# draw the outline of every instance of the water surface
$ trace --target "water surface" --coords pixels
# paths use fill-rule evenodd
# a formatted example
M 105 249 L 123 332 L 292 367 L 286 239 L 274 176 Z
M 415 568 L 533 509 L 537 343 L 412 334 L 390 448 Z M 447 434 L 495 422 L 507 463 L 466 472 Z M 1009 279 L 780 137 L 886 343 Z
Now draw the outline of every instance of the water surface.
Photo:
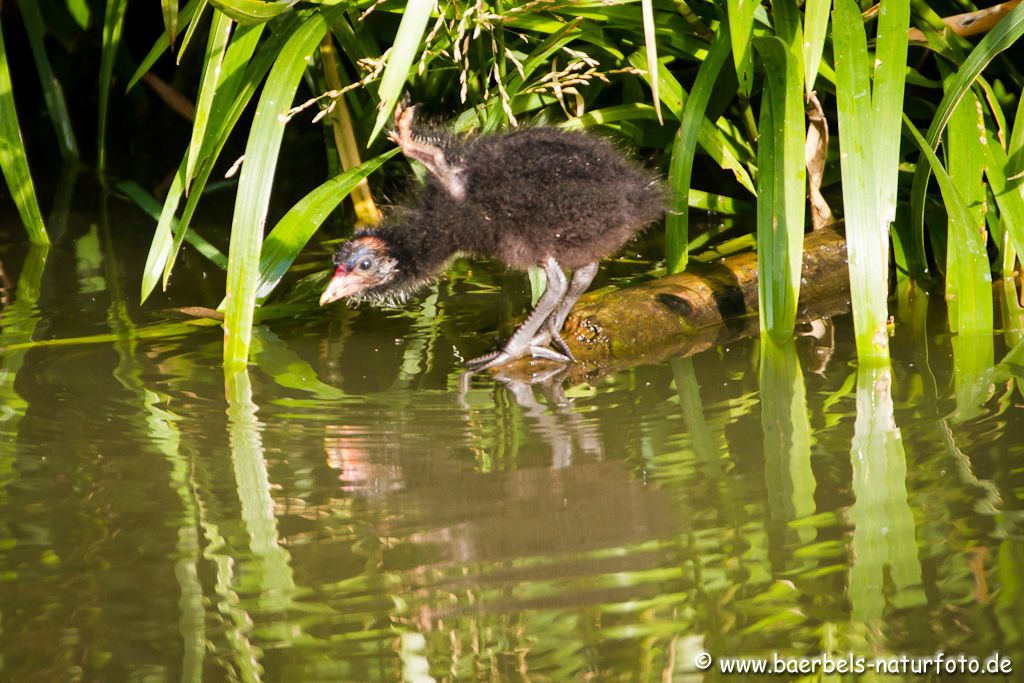
M 185 254 L 169 291 L 139 307 L 137 283 L 153 223 L 113 197 L 101 212 L 69 212 L 55 245 L 46 255 L 17 243 L 17 223 L 6 218 L 0 364 L 0 681 L 393 681 L 397 680 L 696 681 L 722 678 L 695 668 L 695 657 L 795 655 L 1004 654 L 1023 668 L 1024 579 L 1021 362 L 1003 359 L 1017 336 L 962 340 L 943 332 L 943 303 L 923 295 L 899 303 L 891 368 L 857 368 L 850 321 L 842 316 L 784 349 L 762 348 L 755 339 L 578 383 L 531 385 L 478 376 L 461 393 L 459 360 L 489 350 L 530 302 L 526 278 L 482 262 L 459 262 L 451 276 L 401 310 L 317 309 L 315 282 L 295 285 L 290 304 L 257 328 L 252 367 L 226 383 L 220 364 L 221 328 L 194 324 L 171 307 L 217 305 L 224 277 L 195 254 Z M 642 245 L 604 267 L 595 287 L 624 285 L 657 271 Z M 305 274 L 323 270 L 322 252 L 300 268 Z M 25 345 L 26 341 L 72 339 L 74 345 Z

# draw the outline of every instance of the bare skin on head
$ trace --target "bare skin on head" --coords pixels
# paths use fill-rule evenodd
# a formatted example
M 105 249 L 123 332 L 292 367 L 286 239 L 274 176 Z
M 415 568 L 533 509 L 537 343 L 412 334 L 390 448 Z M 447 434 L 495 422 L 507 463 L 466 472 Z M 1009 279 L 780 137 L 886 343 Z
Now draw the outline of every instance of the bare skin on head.
M 336 272 L 319 300 L 321 306 L 343 298 L 356 296 L 368 289 L 386 286 L 396 276 L 397 260 L 385 256 L 388 246 L 380 239 L 373 236 L 363 236 L 349 241 L 339 249 L 335 256 Z
M 470 370 L 485 370 L 526 355 L 571 363 L 573 355 L 559 333 L 572 307 L 594 279 L 599 259 L 613 254 L 642 227 L 660 218 L 665 208 L 665 194 L 660 185 L 605 141 L 589 135 L 542 127 L 463 140 L 439 131 L 413 129 L 414 109 L 401 104 L 395 111 L 395 128 L 389 136 L 408 158 L 421 162 L 429 173 L 417 203 L 398 221 L 357 234 L 334 253 L 335 274 L 319 301 L 322 305 L 344 298 L 381 304 L 401 302 L 440 273 L 455 254 L 464 253 L 497 258 L 513 268 L 543 267 L 547 275 L 548 288 L 527 318 L 497 351 L 466 363 Z

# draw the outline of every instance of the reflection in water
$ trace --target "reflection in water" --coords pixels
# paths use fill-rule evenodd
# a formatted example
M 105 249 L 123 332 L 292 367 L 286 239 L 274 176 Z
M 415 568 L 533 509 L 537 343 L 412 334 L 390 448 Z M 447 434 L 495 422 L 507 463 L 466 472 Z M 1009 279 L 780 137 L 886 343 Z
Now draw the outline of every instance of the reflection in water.
M 529 418 L 538 435 L 550 444 L 552 452 L 552 466 L 556 468 L 569 467 L 573 462 L 574 448 L 578 448 L 581 453 L 600 458 L 603 452 L 600 437 L 596 432 L 596 425 L 587 422 L 573 409 L 563 387 L 564 368 L 544 378 L 537 382 L 525 382 L 510 378 L 499 378 L 501 382 Z M 539 387 L 546 400 L 546 407 L 538 401 L 534 393 L 534 386 Z
M 857 416 L 854 436 L 850 453 L 853 473 L 853 490 L 856 500 L 848 512 L 853 531 L 849 594 L 854 620 L 869 623 L 882 617 L 886 601 L 885 576 L 892 582 L 892 591 L 888 598 L 895 607 L 902 608 L 924 604 L 924 594 L 921 589 L 922 571 L 917 552 L 915 523 L 908 502 L 906 483 L 907 465 L 900 430 L 895 424 L 891 391 L 891 369 L 887 366 L 859 367 L 857 378 Z
M 811 432 L 807 411 L 805 381 L 798 360 L 795 342 L 791 341 L 781 346 L 766 336 L 760 340 L 760 384 L 762 396 L 762 427 L 764 436 L 765 482 L 770 498 L 771 533 L 775 536 L 773 545 L 781 549 L 789 545 L 799 548 L 810 544 L 815 538 L 815 529 L 805 526 L 792 527 L 790 523 L 812 516 L 815 511 L 814 495 L 816 486 L 811 464 Z
M 8 284 L 0 320 L 0 680 L 370 681 L 417 680 L 717 680 L 695 669 L 694 656 L 784 654 L 1005 653 L 1024 663 L 1024 561 L 1022 493 L 1024 346 L 1002 350 L 1013 335 L 972 339 L 927 334 L 928 299 L 900 289 L 892 367 L 856 368 L 849 321 L 842 317 L 785 346 L 743 340 L 688 358 L 617 371 L 591 385 L 571 385 L 559 372 L 535 384 L 477 375 L 460 394 L 455 349 L 487 345 L 480 329 L 498 329 L 494 270 L 466 268 L 406 310 L 391 313 L 341 310 L 333 317 L 297 307 L 255 329 L 252 368 L 226 381 L 220 368 L 220 330 L 195 327 L 175 338 L 146 334 L 164 315 L 132 307 L 139 259 L 118 258 L 103 221 L 80 221 L 72 212 L 62 245 L 47 253 L 0 247 Z M 36 347 L 32 339 L 83 335 L 98 343 Z M 199 275 L 193 292 L 159 306 L 207 304 Z M 628 278 L 645 266 L 609 263 L 608 278 Z M 1004 320 L 1020 316 L 1015 293 L 1005 303 Z
M 256 414 L 248 370 L 226 374 L 228 403 L 229 441 L 239 499 L 241 504 L 241 518 L 248 536 L 248 545 L 257 566 L 252 568 L 259 574 L 251 579 L 259 588 L 259 608 L 270 613 L 283 613 L 290 605 L 295 588 L 288 553 L 279 543 L 275 502 L 273 497 Z

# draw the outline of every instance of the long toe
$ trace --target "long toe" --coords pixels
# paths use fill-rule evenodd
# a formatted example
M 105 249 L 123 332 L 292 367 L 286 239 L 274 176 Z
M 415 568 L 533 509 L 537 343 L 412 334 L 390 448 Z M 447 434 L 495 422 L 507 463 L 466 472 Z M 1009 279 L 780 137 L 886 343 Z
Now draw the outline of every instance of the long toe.
M 536 346 L 532 345 L 522 349 L 503 349 L 466 361 L 465 366 L 470 372 L 479 372 L 503 365 L 514 360 L 527 356 L 564 363 L 572 363 L 572 358 L 562 354 L 546 346 Z
M 465 361 L 464 365 L 469 371 L 474 372 L 482 371 L 501 364 L 512 359 L 503 351 L 499 350 Z
M 558 330 L 552 329 L 549 326 L 549 331 L 551 338 L 551 343 L 560 350 L 569 361 L 575 362 L 575 358 L 567 343 L 565 341 Z
M 551 335 L 546 326 L 532 338 L 530 342 L 530 347 L 545 347 L 551 344 Z
M 531 346 L 530 353 L 533 357 L 564 363 L 570 363 L 573 362 L 572 356 L 564 355 L 546 346 Z

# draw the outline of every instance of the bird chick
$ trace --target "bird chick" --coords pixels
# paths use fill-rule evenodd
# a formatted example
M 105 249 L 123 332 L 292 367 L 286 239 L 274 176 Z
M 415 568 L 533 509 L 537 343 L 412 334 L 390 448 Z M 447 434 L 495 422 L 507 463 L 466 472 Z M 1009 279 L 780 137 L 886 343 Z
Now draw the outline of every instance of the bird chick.
M 641 228 L 662 217 L 667 199 L 660 183 L 623 156 L 611 143 L 591 135 L 547 127 L 529 128 L 503 134 L 461 139 L 433 131 L 426 135 L 412 128 L 414 109 L 400 105 L 395 114 L 396 127 L 390 136 L 408 158 L 421 161 L 429 172 L 417 202 L 398 218 L 375 229 L 360 231 L 338 248 L 334 256 L 336 271 L 320 299 L 321 306 L 342 298 L 384 305 L 400 303 L 439 275 L 456 254 L 492 257 L 519 271 L 538 265 L 545 270 L 549 284 L 532 312 L 499 350 L 466 363 L 470 370 L 482 370 L 528 355 L 566 362 L 574 360 L 559 332 L 574 303 L 593 281 L 600 259 L 616 252 Z

